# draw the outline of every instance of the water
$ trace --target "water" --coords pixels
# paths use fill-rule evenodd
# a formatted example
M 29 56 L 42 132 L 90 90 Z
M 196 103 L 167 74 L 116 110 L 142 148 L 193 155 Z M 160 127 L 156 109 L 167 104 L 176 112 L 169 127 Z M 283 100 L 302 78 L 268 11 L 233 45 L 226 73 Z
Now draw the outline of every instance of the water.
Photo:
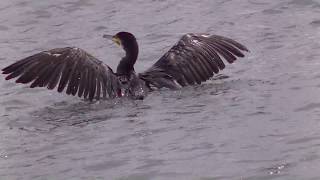
M 245 44 L 251 51 L 248 56 L 227 67 L 222 73 L 230 78 L 209 81 L 203 85 L 185 88 L 180 91 L 172 91 L 164 90 L 151 93 L 144 101 L 133 101 L 125 99 L 93 103 L 44 89 L 30 89 L 24 85 L 17 85 L 0 78 L 0 179 L 8 180 L 23 179 L 43 180 L 56 179 L 104 179 L 127 180 L 259 180 L 267 179 L 314 180 L 320 179 L 320 93 L 320 51 L 320 1 L 316 0 L 222 0 L 182 1 L 178 0 L 128 1 L 106 0 L 67 0 L 44 1 L 22 0 L 0 0 L 0 56 L 1 68 L 17 60 L 42 50 L 66 46 L 77 46 L 86 50 L 114 68 L 123 54 L 119 48 L 102 38 L 104 33 L 113 34 L 119 31 L 130 31 L 137 36 L 141 48 L 136 70 L 141 71 L 150 66 L 176 42 L 182 34 L 190 32 L 204 32 L 231 37 Z

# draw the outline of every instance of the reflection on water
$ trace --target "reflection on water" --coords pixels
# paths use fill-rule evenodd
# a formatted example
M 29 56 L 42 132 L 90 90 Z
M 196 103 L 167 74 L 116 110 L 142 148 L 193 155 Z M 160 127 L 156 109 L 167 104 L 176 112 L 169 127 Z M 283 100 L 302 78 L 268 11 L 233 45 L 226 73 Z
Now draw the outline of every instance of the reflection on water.
M 237 1 L 233 0 L 203 1 L 139 1 L 66 0 L 49 1 L 13 0 L 2 0 L 0 6 L 0 36 L 1 68 L 21 58 L 43 50 L 63 46 L 75 46 L 83 48 L 112 67 L 116 66 L 123 53 L 120 49 L 100 37 L 106 33 L 111 34 L 121 31 L 132 31 L 137 37 L 141 48 L 136 70 L 141 71 L 149 67 L 176 42 L 182 34 L 192 32 L 207 32 L 231 37 L 247 45 L 251 52 L 247 57 L 227 66 L 222 75 L 216 77 L 202 85 L 187 87 L 178 91 L 161 90 L 153 92 L 143 101 L 134 101 L 127 99 L 120 99 L 109 101 L 90 102 L 41 88 L 33 89 L 0 79 L 0 173 L 1 179 L 72 179 L 165 180 L 175 179 L 219 180 L 306 179 L 319 179 L 320 156 L 319 137 L 320 102 L 319 91 L 320 84 L 319 19 L 318 15 L 320 3 L 316 1 L 287 0 L 283 1 Z

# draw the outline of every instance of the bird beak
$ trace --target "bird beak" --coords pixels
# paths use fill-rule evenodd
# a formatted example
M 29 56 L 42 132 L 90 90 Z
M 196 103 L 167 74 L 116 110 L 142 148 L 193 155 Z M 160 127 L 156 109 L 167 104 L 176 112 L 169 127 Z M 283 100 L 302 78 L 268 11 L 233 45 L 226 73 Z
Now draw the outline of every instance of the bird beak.
M 117 45 L 121 46 L 121 40 L 117 37 L 112 35 L 108 35 L 107 34 L 103 35 L 103 39 L 104 38 L 111 40 L 117 44 Z
M 113 35 L 109 35 L 105 34 L 104 36 L 103 34 L 103 38 L 110 39 L 110 41 L 113 37 Z

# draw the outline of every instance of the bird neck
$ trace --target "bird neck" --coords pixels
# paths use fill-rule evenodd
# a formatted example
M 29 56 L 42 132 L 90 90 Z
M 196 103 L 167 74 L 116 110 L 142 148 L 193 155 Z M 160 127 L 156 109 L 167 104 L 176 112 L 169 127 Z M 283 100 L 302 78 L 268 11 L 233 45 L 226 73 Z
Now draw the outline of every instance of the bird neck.
M 124 48 L 124 49 L 126 53 L 125 57 L 122 58 L 117 68 L 117 74 L 128 75 L 134 72 L 134 65 L 137 59 L 138 55 L 138 47 L 137 43 L 135 43 L 129 48 Z

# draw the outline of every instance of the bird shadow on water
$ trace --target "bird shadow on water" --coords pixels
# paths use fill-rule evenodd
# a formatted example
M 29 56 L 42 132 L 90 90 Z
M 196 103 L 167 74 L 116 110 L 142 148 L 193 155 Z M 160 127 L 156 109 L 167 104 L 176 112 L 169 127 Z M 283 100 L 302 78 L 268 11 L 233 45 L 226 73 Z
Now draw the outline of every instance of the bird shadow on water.
M 105 100 L 93 102 L 85 101 L 81 101 L 76 103 L 72 103 L 65 101 L 59 102 L 54 104 L 50 106 L 44 107 L 38 110 L 30 112 L 11 121 L 8 124 L 10 128 L 17 128 L 21 130 L 36 132 L 49 132 L 53 130 L 58 128 L 67 126 L 82 127 L 92 124 L 119 118 L 133 117 L 137 115 L 140 111 L 139 109 L 144 107 L 140 107 L 141 101 L 137 100 L 136 101 L 126 98 L 122 98 L 120 99 L 115 99 L 107 101 Z

